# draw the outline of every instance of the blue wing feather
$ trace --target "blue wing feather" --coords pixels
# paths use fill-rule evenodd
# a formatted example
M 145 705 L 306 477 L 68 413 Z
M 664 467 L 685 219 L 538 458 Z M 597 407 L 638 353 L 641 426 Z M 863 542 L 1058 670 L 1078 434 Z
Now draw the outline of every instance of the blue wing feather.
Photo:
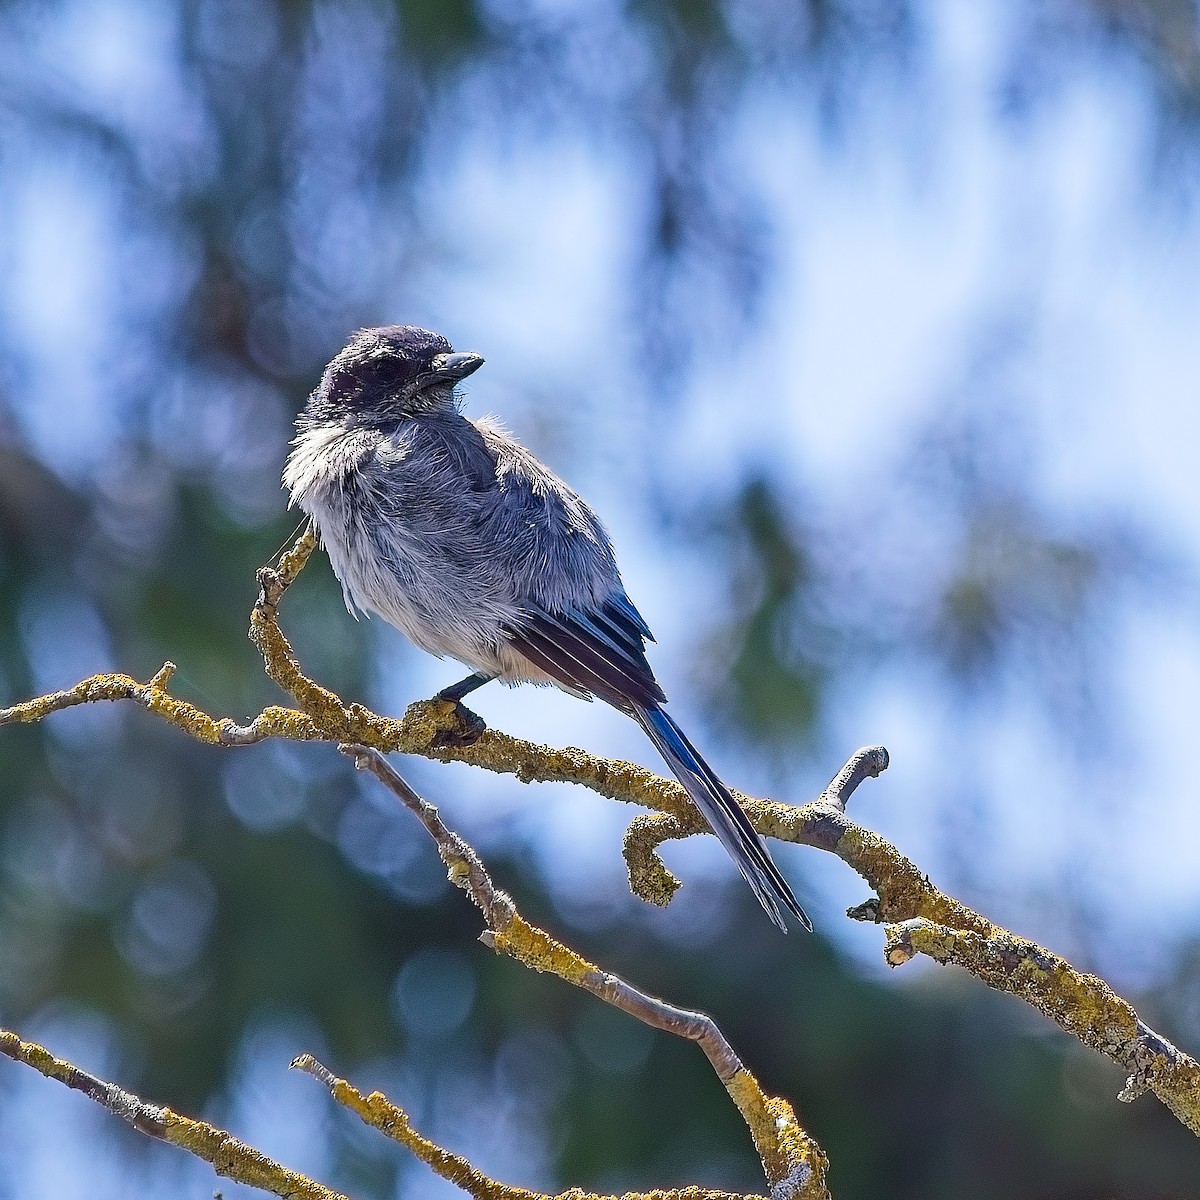
M 637 612 L 621 593 L 622 607 L 618 607 L 611 601 L 589 612 L 574 607 L 563 611 L 528 610 L 505 634 L 513 645 L 550 676 L 576 690 L 591 693 L 627 713 L 636 707 L 664 703 L 666 698 L 655 678 L 644 651 L 644 624 L 639 615 L 637 626 L 625 611 Z

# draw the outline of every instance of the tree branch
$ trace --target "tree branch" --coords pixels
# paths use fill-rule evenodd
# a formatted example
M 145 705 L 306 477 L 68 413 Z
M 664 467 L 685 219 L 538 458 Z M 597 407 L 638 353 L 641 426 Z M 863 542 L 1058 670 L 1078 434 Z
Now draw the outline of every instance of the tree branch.
M 1200 1065 L 1142 1022 L 1131 1005 L 1114 993 L 1099 977 L 1080 973 L 1071 964 L 1030 941 L 998 928 L 990 935 L 944 927 L 919 917 L 887 928 L 884 955 L 891 966 L 899 966 L 921 953 L 940 963 L 960 965 L 994 989 L 1016 995 L 1035 1007 L 1091 1048 L 1100 1052 L 1131 1073 L 1118 1099 L 1130 1102 L 1149 1089 L 1194 1133 L 1200 1134 Z
M 475 851 L 443 822 L 436 807 L 421 798 L 380 753 L 360 746 L 344 745 L 338 747 L 352 758 L 357 768 L 374 774 L 419 820 L 434 840 L 452 883 L 465 889 L 482 912 L 488 928 L 480 939 L 487 945 L 538 971 L 545 971 L 587 991 L 650 1026 L 697 1042 L 749 1126 L 775 1200 L 812 1200 L 829 1196 L 823 1179 L 829 1163 L 818 1145 L 800 1126 L 790 1105 L 783 1099 L 766 1095 L 709 1015 L 675 1007 L 640 990 L 619 977 L 596 966 L 520 916 L 511 898 L 497 888 Z
M 112 1112 L 144 1134 L 187 1151 L 209 1163 L 219 1175 L 292 1200 L 346 1200 L 345 1197 L 280 1164 L 226 1132 L 203 1121 L 182 1116 L 168 1108 L 156 1106 L 55 1056 L 38 1044 L 22 1041 L 15 1033 L 0 1029 L 0 1053 L 80 1092 Z
M 680 786 L 633 764 L 601 758 L 575 748 L 555 749 L 486 729 L 476 737 L 478 718 L 465 717 L 461 706 L 434 700 L 412 704 L 399 722 L 342 699 L 305 676 L 277 621 L 279 602 L 317 543 L 307 530 L 274 570 L 265 567 L 258 574 L 261 591 L 251 617 L 251 637 L 262 653 L 267 674 L 291 695 L 299 708 L 268 707 L 246 726 L 212 717 L 168 694 L 170 663 L 146 685 L 120 675 L 98 675 L 69 689 L 0 710 L 0 725 L 39 720 L 57 710 L 99 700 L 132 699 L 200 740 L 228 747 L 270 737 L 329 741 L 471 764 L 529 782 L 573 782 L 608 798 L 652 810 L 632 821 L 623 846 L 633 891 L 645 899 L 664 905 L 679 885 L 656 853 L 662 842 L 709 832 Z M 1096 980 L 1104 995 L 1124 1006 L 1118 1019 L 1105 1023 L 1103 1036 L 1093 1031 L 1098 993 L 1074 982 L 1088 979 L 1046 951 L 1011 934 L 944 892 L 889 842 L 847 816 L 846 801 L 861 781 L 887 767 L 887 751 L 875 746 L 855 753 L 817 800 L 801 807 L 735 794 L 760 834 L 834 853 L 861 876 L 876 894 L 847 913 L 855 919 L 908 926 L 889 952 L 910 942 L 919 952 L 961 963 L 988 984 L 1032 1002 L 1062 1027 L 1133 1072 L 1122 1098 L 1131 1099 L 1142 1090 L 1153 1090 L 1187 1127 L 1200 1134 L 1200 1065 L 1143 1024 L 1132 1009 Z M 1003 955 L 987 969 L 966 950 L 1008 945 L 1029 947 L 1006 972 Z M 1067 971 L 1051 971 L 1032 989 L 1018 964 L 1044 961 L 1060 963 Z
M 668 1005 L 593 965 L 519 916 L 511 899 L 496 887 L 475 850 L 443 822 L 436 807 L 421 798 L 378 752 L 359 746 L 341 745 L 358 768 L 375 774 L 420 820 L 434 841 L 452 882 L 466 890 L 483 913 L 488 927 L 480 940 L 533 969 L 552 972 L 654 1027 L 698 1042 L 749 1126 L 771 1188 L 771 1200 L 830 1200 L 824 1181 L 829 1163 L 818 1145 L 802 1130 L 788 1102 L 765 1094 L 709 1016 Z M 210 1163 L 223 1176 L 297 1200 L 341 1200 L 345 1198 L 270 1159 L 224 1131 L 152 1104 L 0 1029 L 0 1052 L 82 1092 L 144 1133 L 188 1151 Z M 460 1186 L 478 1200 L 552 1200 L 543 1194 L 493 1181 L 461 1157 L 427 1140 L 410 1127 L 406 1113 L 377 1091 L 367 1098 L 305 1053 L 292 1064 L 323 1081 L 338 1101 L 409 1149 L 443 1177 Z M 693 1187 L 647 1194 L 629 1193 L 620 1200 L 744 1200 L 764 1198 Z M 573 1200 L 618 1200 L 573 1190 L 562 1195 Z
M 356 1114 L 363 1122 L 402 1144 L 434 1170 L 440 1176 L 466 1191 L 475 1200 L 764 1200 L 763 1197 L 696 1188 L 658 1190 L 643 1197 L 631 1192 L 622 1197 L 604 1197 L 575 1188 L 551 1197 L 522 1188 L 497 1183 L 481 1173 L 464 1158 L 448 1151 L 425 1138 L 412 1128 L 407 1114 L 378 1092 L 365 1096 L 345 1080 L 337 1077 L 309 1054 L 303 1054 L 292 1063 L 292 1067 L 311 1074 L 326 1086 L 336 1101 Z

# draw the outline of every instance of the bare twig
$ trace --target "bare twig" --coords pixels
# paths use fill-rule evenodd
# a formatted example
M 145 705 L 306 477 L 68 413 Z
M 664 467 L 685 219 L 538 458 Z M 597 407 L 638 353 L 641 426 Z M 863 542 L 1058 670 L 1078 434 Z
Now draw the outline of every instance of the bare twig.
M 87 1096 L 147 1135 L 185 1150 L 209 1163 L 219 1175 L 294 1200 L 343 1200 L 347 1198 L 278 1163 L 221 1129 L 150 1103 L 55 1056 L 40 1045 L 23 1041 L 14 1033 L 0 1029 L 0 1052 Z
M 509 895 L 498 889 L 475 851 L 443 822 L 436 807 L 421 798 L 381 754 L 363 746 L 343 745 L 338 748 L 351 757 L 357 768 L 374 774 L 420 821 L 434 840 L 452 882 L 466 890 L 483 914 L 488 928 L 480 938 L 489 946 L 536 970 L 547 971 L 587 991 L 650 1026 L 698 1043 L 748 1124 L 776 1200 L 827 1197 L 824 1178 L 828 1163 L 821 1149 L 801 1127 L 787 1101 L 766 1095 L 709 1015 L 679 1008 L 649 995 L 614 974 L 602 970 L 521 917 Z
M 818 803 L 826 803 L 844 812 L 851 795 L 866 778 L 876 778 L 888 768 L 890 760 L 887 749 L 882 746 L 862 747 L 851 756 L 818 799 Z

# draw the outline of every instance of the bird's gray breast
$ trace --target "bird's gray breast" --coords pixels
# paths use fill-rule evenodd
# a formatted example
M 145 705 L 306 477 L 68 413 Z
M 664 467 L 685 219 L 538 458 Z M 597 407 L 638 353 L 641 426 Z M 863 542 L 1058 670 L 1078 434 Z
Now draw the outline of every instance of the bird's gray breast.
M 481 443 L 475 447 L 414 422 L 388 432 L 343 431 L 341 439 L 315 430 L 299 437 L 284 478 L 298 504 L 313 518 L 350 607 L 377 613 L 426 651 L 475 664 L 515 613 L 512 591 L 486 545 L 485 529 L 495 490 L 494 464 Z
M 350 606 L 380 614 L 426 651 L 454 657 L 478 669 L 512 679 L 533 677 L 508 647 L 508 632 L 532 610 L 555 611 L 599 602 L 621 586 L 606 534 L 589 508 L 564 483 L 501 430 L 485 421 L 477 426 L 454 413 L 441 420 L 408 421 L 389 431 L 308 430 L 297 439 L 284 478 L 295 502 L 313 517 Z

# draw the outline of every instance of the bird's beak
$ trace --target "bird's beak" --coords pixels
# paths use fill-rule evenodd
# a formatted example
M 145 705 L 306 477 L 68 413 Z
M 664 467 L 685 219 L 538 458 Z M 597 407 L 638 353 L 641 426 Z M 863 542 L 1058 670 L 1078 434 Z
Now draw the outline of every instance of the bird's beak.
M 472 352 L 439 354 L 431 362 L 432 369 L 427 376 L 429 382 L 458 382 L 477 370 L 485 361 L 481 355 Z

